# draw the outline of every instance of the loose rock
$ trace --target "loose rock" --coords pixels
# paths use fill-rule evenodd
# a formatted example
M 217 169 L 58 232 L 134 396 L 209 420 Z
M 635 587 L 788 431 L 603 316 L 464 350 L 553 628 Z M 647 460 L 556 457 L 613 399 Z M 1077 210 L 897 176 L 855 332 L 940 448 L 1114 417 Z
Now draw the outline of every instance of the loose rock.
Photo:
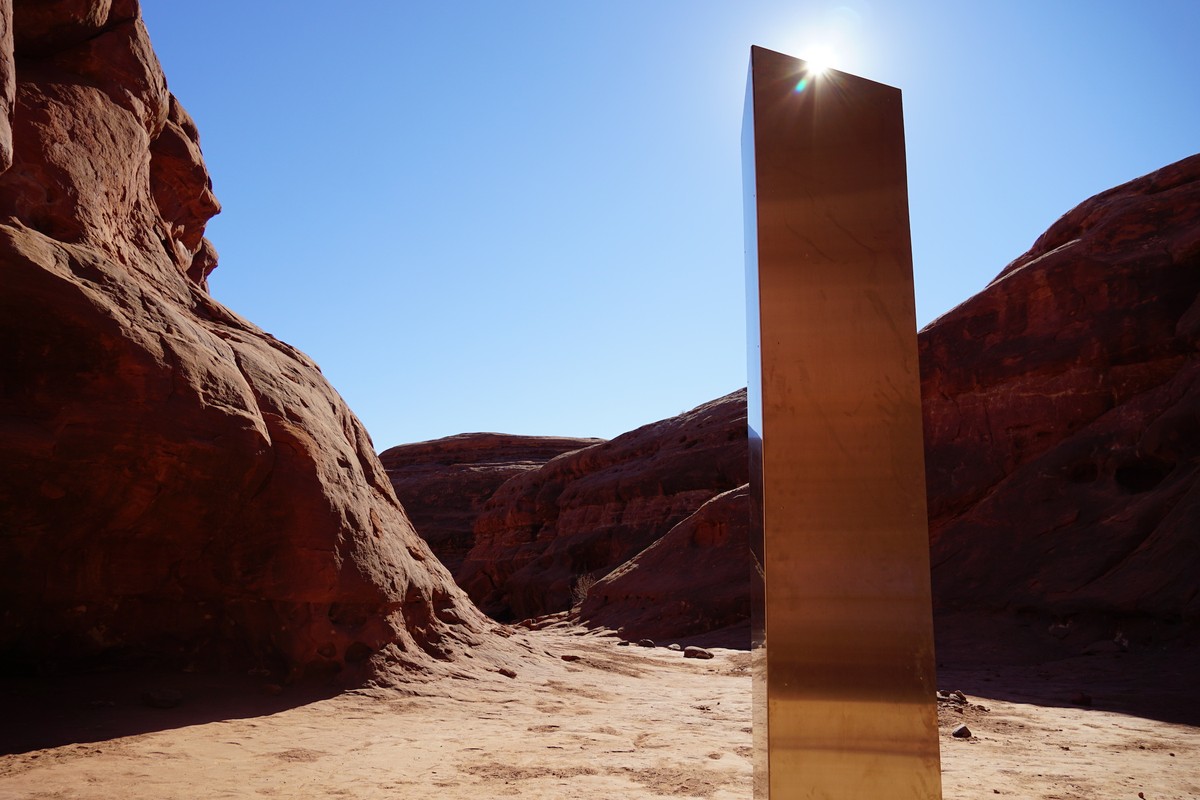
M 706 649 L 694 646 L 690 646 L 684 649 L 684 658 L 708 659 L 712 659 L 715 655 Z

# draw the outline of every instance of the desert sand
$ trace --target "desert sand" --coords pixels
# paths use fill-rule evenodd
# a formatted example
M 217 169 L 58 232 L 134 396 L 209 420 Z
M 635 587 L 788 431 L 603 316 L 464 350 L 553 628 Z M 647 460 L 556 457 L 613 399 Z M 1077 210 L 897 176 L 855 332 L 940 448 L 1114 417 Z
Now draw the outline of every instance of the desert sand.
M 530 652 L 527 662 L 512 678 L 488 672 L 320 696 L 275 687 L 252 675 L 238 681 L 201 675 L 98 675 L 6 683 L 10 704 L 0 742 L 0 798 L 428 798 L 708 798 L 726 800 L 751 797 L 750 654 L 714 647 L 712 660 L 687 659 L 666 647 L 619 646 L 616 636 L 560 624 L 541 630 L 514 630 L 513 638 Z M 1178 695 L 1193 680 L 1195 660 L 1168 653 L 1099 652 L 1045 663 L 993 667 L 941 665 L 942 688 L 966 697 L 939 703 L 944 794 L 948 798 L 1200 798 L 1200 730 L 1192 704 Z M 973 732 L 969 739 L 952 738 L 950 731 L 964 721 Z M 152 708 L 150 697 L 172 704 L 172 708 Z

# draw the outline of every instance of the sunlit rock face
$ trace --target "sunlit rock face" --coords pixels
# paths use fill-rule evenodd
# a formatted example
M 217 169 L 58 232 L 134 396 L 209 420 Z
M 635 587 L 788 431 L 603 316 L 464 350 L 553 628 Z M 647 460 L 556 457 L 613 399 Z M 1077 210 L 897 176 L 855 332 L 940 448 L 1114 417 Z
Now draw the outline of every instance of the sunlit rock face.
M 556 457 L 537 469 L 520 474 L 505 482 L 487 502 L 475 524 L 475 542 L 454 576 L 483 609 L 500 619 L 517 619 L 570 609 L 579 583 L 599 579 L 649 546 L 715 496 L 748 481 L 745 390 L 741 390 L 674 417 L 651 424 L 608 441 Z
M 1081 611 L 1195 621 L 1200 610 L 1200 355 L 1200 156 L 1194 156 L 1087 200 L 1055 223 L 1027 253 L 1008 265 L 987 288 L 930 325 L 920 335 L 935 599 L 940 608 L 1032 609 L 1066 617 Z
M 86 660 L 154 659 L 182 665 L 260 667 L 288 676 L 337 674 L 351 681 L 379 675 L 391 665 L 424 668 L 453 658 L 484 637 L 487 624 L 415 535 L 359 422 L 309 359 L 209 298 L 204 281 L 217 259 L 203 232 L 217 207 L 200 153 L 196 125 L 170 93 L 133 0 L 38 2 L 0 3 L 11 38 L 0 37 L 0 213 L 0 650 L 6 666 Z
M 493 433 L 466 433 L 434 440 L 396 446 L 380 453 L 380 458 L 397 495 L 419 535 L 427 542 L 435 555 L 452 573 L 458 570 L 474 542 L 473 526 L 485 503 L 501 484 L 513 477 L 537 468 L 557 455 L 601 443 L 602 439 L 513 435 Z

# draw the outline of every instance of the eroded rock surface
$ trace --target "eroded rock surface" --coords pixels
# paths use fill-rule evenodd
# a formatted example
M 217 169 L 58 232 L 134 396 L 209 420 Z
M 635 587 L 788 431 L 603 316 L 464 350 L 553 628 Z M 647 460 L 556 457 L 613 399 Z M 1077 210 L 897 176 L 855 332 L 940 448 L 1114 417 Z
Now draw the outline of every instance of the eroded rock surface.
M 467 433 L 429 441 L 397 446 L 381 452 L 380 458 L 396 493 L 415 528 L 441 562 L 453 573 L 457 571 L 474 542 L 473 526 L 485 503 L 502 483 L 513 477 L 536 468 L 558 455 L 601 443 L 601 439 L 510 435 L 493 433 Z
M 1059 220 L 984 290 L 927 327 L 920 336 L 935 598 L 941 608 L 1033 609 L 1067 617 L 1081 611 L 1195 620 L 1200 610 L 1200 355 L 1200 156 L 1194 156 L 1088 199 Z
M 590 587 L 578 611 L 578 618 L 588 625 L 620 629 L 624 639 L 633 640 L 644 638 L 662 641 L 696 635 L 738 626 L 745 626 L 748 641 L 750 610 L 750 578 L 755 568 L 748 544 L 749 517 L 748 486 L 744 485 L 710 499 L 654 543 Z
M 748 481 L 745 391 L 741 390 L 669 419 L 653 423 L 608 441 L 554 458 L 541 467 L 509 479 L 489 499 L 475 525 L 475 543 L 454 577 L 480 606 L 499 619 L 523 618 L 570 609 L 578 583 L 600 578 L 652 544 L 713 497 Z
M 0 167 L 0 276 L 0 651 L 7 666 L 98 659 L 150 658 L 200 666 L 262 667 L 283 675 L 379 676 L 391 665 L 428 667 L 484 640 L 489 624 L 470 604 L 409 525 L 364 429 L 308 358 L 213 301 L 204 287 L 216 253 L 203 236 L 206 222 L 218 209 L 202 160 L 195 125 L 169 90 L 133 1 L 17 1 L 13 26 L 0 39 Z M 0 3 L 0 20 L 10 20 L 8 1 Z

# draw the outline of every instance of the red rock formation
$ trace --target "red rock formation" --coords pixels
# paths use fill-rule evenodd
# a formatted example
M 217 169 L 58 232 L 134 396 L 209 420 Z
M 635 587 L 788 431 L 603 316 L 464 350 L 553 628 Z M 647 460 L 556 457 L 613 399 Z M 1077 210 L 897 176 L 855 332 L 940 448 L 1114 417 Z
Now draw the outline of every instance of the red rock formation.
M 650 545 L 714 496 L 748 481 L 745 396 L 744 389 L 669 419 L 648 425 L 609 441 L 557 457 L 538 469 L 517 476 L 504 483 L 487 503 L 475 526 L 475 544 L 454 577 L 489 614 L 501 619 L 529 617 L 570 608 L 573 588 L 582 576 L 600 578 Z
M 1035 609 L 1065 616 L 1081 611 L 1196 619 L 1200 610 L 1200 360 L 1200 156 L 1194 156 L 1091 198 L 1063 217 L 983 291 L 925 328 L 920 337 L 935 596 L 940 608 Z
M 203 284 L 216 259 L 202 232 L 217 208 L 200 155 L 195 125 L 169 92 L 134 2 L 126 0 L 17 1 L 14 36 L 0 36 L 0 112 L 16 91 L 11 113 L 0 113 L 0 159 L 12 164 L 0 177 L 0 582 L 0 651 L 8 662 L 156 656 L 178 663 L 262 665 L 287 674 L 376 675 L 389 664 L 428 666 L 482 640 L 487 625 L 409 526 L 364 429 L 308 358 L 212 301 Z M 0 3 L 0 21 L 8 21 L 8 1 Z
M 627 640 L 650 639 L 660 641 L 693 636 L 748 623 L 750 615 L 750 577 L 755 569 L 748 545 L 748 487 L 744 485 L 714 497 L 647 548 L 591 586 L 577 614 L 587 625 L 620 629 Z M 749 641 L 748 625 L 744 637 Z
M 473 526 L 485 503 L 502 483 L 519 474 L 537 468 L 555 456 L 600 443 L 600 439 L 522 436 L 491 433 L 467 433 L 435 440 L 397 446 L 382 452 L 380 458 L 397 495 L 417 531 L 439 559 L 452 573 L 457 571 L 474 542 Z

